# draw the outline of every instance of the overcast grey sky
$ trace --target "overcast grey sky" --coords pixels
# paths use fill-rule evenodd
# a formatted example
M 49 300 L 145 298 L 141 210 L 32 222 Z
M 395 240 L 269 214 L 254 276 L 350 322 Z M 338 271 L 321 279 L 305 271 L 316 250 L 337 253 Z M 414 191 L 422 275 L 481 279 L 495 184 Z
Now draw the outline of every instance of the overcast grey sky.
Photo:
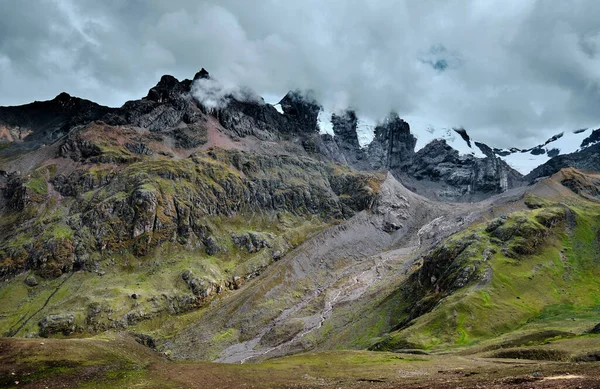
M 13 105 L 52 98 L 62 91 L 113 107 L 145 95 L 163 73 L 190 79 L 202 66 L 221 81 L 248 86 L 263 96 L 280 97 L 292 88 L 313 89 L 322 103 L 331 109 L 352 106 L 361 114 L 377 119 L 393 109 L 401 115 L 422 117 L 437 125 L 464 126 L 472 136 L 495 146 L 532 145 L 564 129 L 600 125 L 600 0 L 553 1 L 505 0 L 444 1 L 434 0 L 297 0 L 206 0 L 0 0 L 0 105 Z

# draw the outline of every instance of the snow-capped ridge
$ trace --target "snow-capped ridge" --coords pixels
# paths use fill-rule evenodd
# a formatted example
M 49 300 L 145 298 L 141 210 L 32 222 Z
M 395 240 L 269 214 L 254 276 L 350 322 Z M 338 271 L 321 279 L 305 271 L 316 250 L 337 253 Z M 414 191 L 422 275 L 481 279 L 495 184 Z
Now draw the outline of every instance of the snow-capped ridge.
M 476 140 L 470 137 L 465 129 L 461 127 L 455 128 L 437 128 L 433 125 L 417 118 L 408 118 L 407 121 L 411 129 L 411 133 L 417 138 L 417 144 L 414 151 L 418 151 L 434 140 L 439 139 L 443 140 L 450 146 L 459 152 L 459 155 L 470 155 L 479 158 L 485 158 L 486 154 L 482 151 L 480 147 L 476 145 Z
M 552 158 L 559 155 L 574 153 L 600 142 L 600 129 L 594 130 L 591 127 L 586 129 L 580 129 L 569 132 L 564 131 L 553 136 L 542 144 L 531 148 L 525 149 L 514 148 L 506 149 L 494 149 L 494 153 L 499 157 L 503 159 L 512 167 L 523 174 L 527 174 L 537 167 L 545 163 Z
M 580 151 L 595 144 L 600 142 L 600 129 L 582 128 L 571 131 L 563 131 L 554 135 L 541 144 L 526 149 L 517 147 L 503 148 L 494 148 L 471 137 L 466 129 L 462 127 L 448 127 L 434 124 L 419 117 L 414 117 L 407 115 L 402 118 L 410 125 L 410 131 L 417 139 L 415 152 L 419 151 L 434 140 L 443 140 L 462 156 L 471 156 L 477 158 L 486 158 L 494 155 L 502 159 L 510 166 L 524 175 L 556 156 Z M 376 126 L 385 124 L 386 117 L 378 121 L 352 111 L 357 115 L 356 132 L 360 147 L 365 149 L 373 141 Z M 342 113 L 321 106 L 317 118 L 318 133 L 324 134 L 335 135 L 333 128 L 332 115 Z M 278 112 L 284 113 L 280 103 L 273 105 Z

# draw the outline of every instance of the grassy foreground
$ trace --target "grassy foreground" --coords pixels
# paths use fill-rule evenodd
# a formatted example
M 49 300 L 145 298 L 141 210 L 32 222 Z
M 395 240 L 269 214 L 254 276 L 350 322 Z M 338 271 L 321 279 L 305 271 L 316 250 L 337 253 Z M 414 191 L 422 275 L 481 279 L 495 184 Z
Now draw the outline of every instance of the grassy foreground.
M 553 341 L 549 340 L 534 347 L 539 353 L 523 353 L 526 357 L 545 356 L 547 360 L 513 359 L 521 352 L 532 349 L 531 339 L 517 340 L 504 350 L 505 355 L 479 348 L 459 354 L 436 355 L 362 351 L 340 351 L 304 354 L 272 360 L 259 364 L 240 365 L 170 361 L 148 348 L 137 343 L 130 335 L 122 333 L 109 333 L 86 339 L 0 339 L 0 387 L 13 388 L 189 388 L 311 388 L 315 387 L 334 388 L 481 388 L 600 388 L 600 362 L 575 362 L 584 350 L 587 356 L 600 352 L 600 336 L 588 335 Z M 558 361 L 546 356 L 556 354 L 561 356 Z

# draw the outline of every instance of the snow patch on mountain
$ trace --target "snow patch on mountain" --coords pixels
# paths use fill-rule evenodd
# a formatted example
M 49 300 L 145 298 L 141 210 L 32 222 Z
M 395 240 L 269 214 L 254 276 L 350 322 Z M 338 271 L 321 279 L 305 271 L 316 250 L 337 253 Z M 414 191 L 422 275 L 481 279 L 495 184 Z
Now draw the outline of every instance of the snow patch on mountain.
M 333 136 L 334 134 L 332 121 L 331 120 L 333 113 L 332 111 L 321 109 L 319 112 L 317 119 L 317 123 L 319 128 L 319 132 L 322 134 L 328 134 Z
M 409 124 L 411 132 L 417 139 L 417 143 L 415 148 L 415 152 L 421 149 L 435 139 L 442 139 L 446 141 L 446 143 L 459 152 L 460 155 L 471 155 L 478 158 L 485 158 L 486 156 L 475 144 L 475 140 L 470 138 L 470 144 L 454 129 L 435 125 L 428 121 L 414 117 L 406 117 L 405 119 Z
M 503 149 L 491 148 L 496 156 L 502 159 L 511 167 L 524 175 L 528 174 L 535 168 L 545 163 L 555 156 L 577 152 L 594 144 L 600 142 L 600 128 L 595 133 L 593 127 L 574 131 L 565 132 L 555 135 L 542 144 L 528 149 L 515 148 Z M 421 117 L 404 116 L 405 121 L 409 124 L 411 133 L 417 138 L 415 153 L 434 140 L 441 139 L 454 149 L 458 151 L 461 156 L 469 155 L 478 158 L 487 158 L 486 154 L 477 146 L 478 140 L 470 138 L 467 131 L 461 128 L 451 128 L 439 123 L 434 123 Z M 367 117 L 357 115 L 357 134 L 360 147 L 365 148 L 372 142 L 378 122 Z M 320 133 L 334 136 L 333 126 L 331 118 L 335 111 L 323 108 L 319 111 L 317 122 Z M 275 109 L 282 114 L 284 113 L 280 104 L 274 104 Z M 587 143 L 582 146 L 584 139 Z
M 359 117 L 357 124 L 357 134 L 359 143 L 362 148 L 367 147 L 372 141 L 374 137 L 374 133 L 377 123 L 369 118 L 363 117 Z
M 593 128 L 588 129 L 565 132 L 556 135 L 547 140 L 544 144 L 528 149 L 523 150 L 515 148 L 511 149 L 494 149 L 496 155 L 506 161 L 510 166 L 524 175 L 529 173 L 535 168 L 545 163 L 553 157 L 560 155 L 576 152 L 586 148 L 598 142 L 590 142 L 582 148 L 582 142 L 592 134 Z
M 284 112 L 282 108 L 281 104 L 277 103 L 278 104 L 274 104 L 273 106 L 280 114 L 284 114 Z

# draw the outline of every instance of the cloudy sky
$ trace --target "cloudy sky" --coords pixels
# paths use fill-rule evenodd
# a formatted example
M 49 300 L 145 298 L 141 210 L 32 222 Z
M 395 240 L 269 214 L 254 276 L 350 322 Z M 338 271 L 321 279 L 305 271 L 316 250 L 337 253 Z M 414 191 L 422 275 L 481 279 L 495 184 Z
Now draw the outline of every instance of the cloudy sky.
M 246 85 L 273 102 L 293 88 L 312 89 L 324 105 L 330 109 L 353 107 L 362 115 L 378 119 L 391 110 L 441 126 L 464 126 L 472 136 L 499 147 L 515 145 L 531 146 L 562 130 L 600 125 L 600 0 L 551 1 L 505 0 L 444 1 L 434 0 L 299 0 L 209 0 L 0 0 L 0 105 L 12 105 L 52 98 L 62 90 L 112 107 L 145 95 L 163 73 L 190 79 L 202 66 L 222 82 Z

